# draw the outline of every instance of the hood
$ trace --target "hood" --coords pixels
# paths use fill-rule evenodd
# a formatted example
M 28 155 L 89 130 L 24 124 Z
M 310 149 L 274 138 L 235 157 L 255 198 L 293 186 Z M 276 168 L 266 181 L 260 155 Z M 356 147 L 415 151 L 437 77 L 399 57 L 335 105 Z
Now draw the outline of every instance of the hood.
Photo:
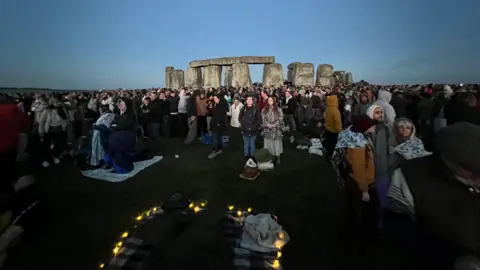
M 416 129 L 414 124 L 413 121 L 407 118 L 397 118 L 394 123 L 395 129 L 396 129 L 402 125 L 407 125 L 412 126 L 412 133 L 408 139 L 412 139 L 416 138 Z M 395 131 L 396 133 L 396 130 Z
M 378 93 L 378 100 L 379 100 L 389 103 L 391 100 L 392 96 L 390 92 L 384 90 L 380 90 Z
M 370 117 L 372 120 L 373 118 L 373 114 L 376 108 L 378 108 L 382 110 L 383 112 L 383 110 L 380 106 L 376 105 L 372 105 L 368 107 L 366 113 L 366 115 Z
M 367 104 L 369 102 L 368 98 L 368 94 L 365 92 L 361 92 L 359 95 L 358 99 L 359 103 L 363 104 Z M 367 98 L 365 102 L 362 102 L 362 97 L 366 97 Z
M 123 102 L 125 105 L 126 109 L 124 113 L 122 114 L 126 114 L 132 112 L 133 108 L 133 103 L 131 99 L 126 98 L 122 98 L 118 100 L 117 104 L 120 104 L 118 103 Z
M 334 107 L 338 108 L 339 101 L 338 100 L 338 96 L 334 95 L 329 95 L 331 96 L 327 96 L 327 102 L 326 100 L 327 107 Z

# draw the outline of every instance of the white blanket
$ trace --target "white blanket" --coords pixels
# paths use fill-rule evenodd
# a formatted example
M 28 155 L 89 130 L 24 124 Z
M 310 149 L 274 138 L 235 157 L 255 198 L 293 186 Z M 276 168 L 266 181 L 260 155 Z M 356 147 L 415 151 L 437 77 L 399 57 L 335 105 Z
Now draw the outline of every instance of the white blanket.
M 155 156 L 151 158 L 152 159 L 136 162 L 134 164 L 134 168 L 131 172 L 124 174 L 112 173 L 112 169 L 107 170 L 102 168 L 92 170 L 82 171 L 80 172 L 85 176 L 90 178 L 97 179 L 112 182 L 121 182 L 133 177 L 141 171 L 150 166 L 158 162 L 164 158 L 161 156 Z

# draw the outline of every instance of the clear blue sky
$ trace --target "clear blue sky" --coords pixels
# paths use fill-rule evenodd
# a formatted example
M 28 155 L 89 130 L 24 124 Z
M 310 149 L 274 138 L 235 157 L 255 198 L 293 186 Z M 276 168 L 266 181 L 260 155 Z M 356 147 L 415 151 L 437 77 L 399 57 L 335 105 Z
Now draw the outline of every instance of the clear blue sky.
M 333 64 L 336 69 L 351 71 L 355 80 L 364 79 L 373 83 L 480 82 L 480 35 L 480 0 L 296 0 L 232 0 L 228 1 L 206 0 L 0 0 L 0 86 L 41 87 L 64 89 L 122 88 L 140 88 L 164 85 L 164 67 L 169 66 L 185 69 L 190 61 L 218 57 L 252 55 L 273 55 L 284 68 L 290 63 L 296 61 Z M 251 66 L 253 81 L 261 81 L 263 65 Z

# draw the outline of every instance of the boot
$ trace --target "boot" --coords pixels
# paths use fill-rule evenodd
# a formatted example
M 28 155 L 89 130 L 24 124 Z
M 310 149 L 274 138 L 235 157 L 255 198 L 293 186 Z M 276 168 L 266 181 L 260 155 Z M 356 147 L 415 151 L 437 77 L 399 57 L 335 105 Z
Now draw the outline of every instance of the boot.
M 276 165 L 280 164 L 280 156 L 276 156 L 278 157 L 275 157 L 274 161 Z

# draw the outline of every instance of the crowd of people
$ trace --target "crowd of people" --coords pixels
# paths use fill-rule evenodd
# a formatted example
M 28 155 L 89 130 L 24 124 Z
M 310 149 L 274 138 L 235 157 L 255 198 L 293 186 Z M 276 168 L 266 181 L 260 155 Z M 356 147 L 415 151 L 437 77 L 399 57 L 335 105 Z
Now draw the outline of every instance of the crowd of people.
M 371 230 L 369 237 L 383 236 L 385 232 L 410 255 L 413 263 L 426 263 L 429 270 L 433 264 L 439 269 L 448 269 L 455 264 L 457 268 L 472 263 L 479 265 L 478 257 L 479 210 L 480 174 L 478 170 L 480 127 L 480 85 L 427 85 L 421 86 L 375 85 L 362 82 L 351 85 L 303 87 L 286 84 L 280 87 L 256 85 L 248 89 L 227 87 L 202 89 L 107 90 L 91 92 L 20 93 L 0 96 L 0 160 L 2 167 L 0 198 L 0 232 L 6 235 L 12 219 L 12 202 L 16 193 L 33 182 L 22 177 L 42 167 L 56 166 L 72 156 L 78 155 L 79 142 L 87 140 L 90 149 L 85 155 L 88 159 L 85 169 L 106 168 L 120 174 L 133 170 L 135 161 L 148 158 L 139 154 L 135 147 L 139 140 L 148 140 L 155 144 L 163 137 L 179 138 L 188 147 L 199 141 L 211 145 L 212 151 L 207 158 L 213 159 L 231 148 L 242 148 L 245 160 L 255 160 L 256 149 L 265 148 L 274 158 L 274 163 L 279 166 L 285 143 L 294 143 L 299 136 L 322 139 L 325 159 L 332 164 L 337 173 L 339 186 L 345 191 L 352 240 L 362 242 L 358 228 Z M 30 166 L 28 171 L 20 171 L 18 165 L 27 162 Z M 0 240 L 0 252 L 4 251 L 2 243 L 2 236 Z M 224 146 L 227 135 L 228 147 Z

